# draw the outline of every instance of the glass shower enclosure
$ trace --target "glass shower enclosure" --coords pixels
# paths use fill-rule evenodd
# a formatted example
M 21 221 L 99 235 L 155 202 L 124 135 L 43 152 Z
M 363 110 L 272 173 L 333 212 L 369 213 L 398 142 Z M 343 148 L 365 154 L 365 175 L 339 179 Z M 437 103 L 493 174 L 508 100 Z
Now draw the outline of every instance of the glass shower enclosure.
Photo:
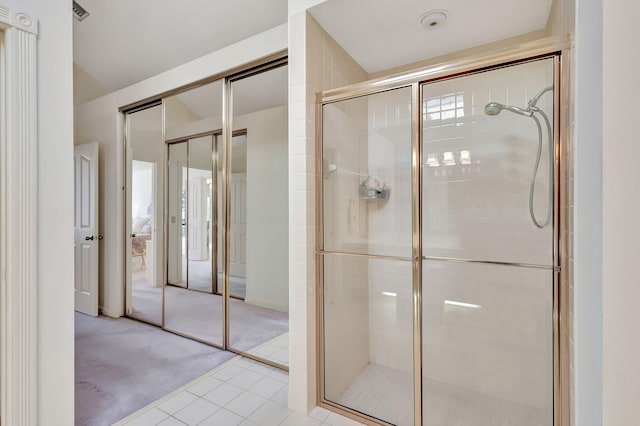
M 432 80 L 326 94 L 321 102 L 321 136 L 318 148 L 322 163 L 319 175 L 318 268 L 320 292 L 320 400 L 323 405 L 374 423 L 400 425 L 553 425 L 557 343 L 556 306 L 558 228 L 557 93 L 560 56 L 550 55 Z

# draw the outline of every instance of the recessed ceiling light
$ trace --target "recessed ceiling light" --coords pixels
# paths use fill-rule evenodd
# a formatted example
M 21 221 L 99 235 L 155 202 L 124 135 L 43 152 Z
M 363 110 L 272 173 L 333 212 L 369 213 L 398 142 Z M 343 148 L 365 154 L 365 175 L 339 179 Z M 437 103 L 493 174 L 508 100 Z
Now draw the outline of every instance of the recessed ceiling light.
M 447 20 L 449 14 L 448 11 L 441 9 L 432 10 L 424 14 L 419 18 L 418 23 L 424 30 L 430 30 L 438 28 L 442 26 Z

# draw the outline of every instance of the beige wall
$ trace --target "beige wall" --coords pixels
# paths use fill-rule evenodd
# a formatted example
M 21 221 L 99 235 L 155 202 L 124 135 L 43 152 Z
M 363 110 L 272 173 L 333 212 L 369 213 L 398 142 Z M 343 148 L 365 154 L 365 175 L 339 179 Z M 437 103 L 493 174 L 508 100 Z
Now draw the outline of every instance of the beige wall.
M 290 1 L 289 38 L 290 73 L 289 80 L 289 145 L 290 177 L 289 208 L 290 226 L 289 230 L 290 306 L 290 383 L 289 405 L 292 409 L 304 412 L 311 410 L 316 404 L 316 357 L 315 238 L 315 95 L 319 91 L 365 80 L 368 76 L 313 19 L 304 12 L 313 2 Z
M 238 129 L 247 129 L 246 167 L 247 179 L 247 218 L 246 299 L 247 303 L 285 312 L 289 312 L 288 245 L 288 178 L 288 106 L 282 106 L 248 114 L 234 118 L 234 127 Z
M 101 83 L 94 78 L 81 67 L 74 63 L 73 66 L 73 75 L 74 97 L 74 105 L 79 105 L 99 97 L 107 95 L 110 91 Z
M 640 147 L 638 135 L 638 99 L 640 95 L 640 50 L 634 45 L 640 38 L 640 31 L 637 18 L 640 14 L 640 3 L 617 0 L 602 1 L 602 98 L 603 102 L 602 185 L 602 244 L 603 266 L 602 271 L 603 335 L 603 424 L 607 426 L 628 426 L 640 424 L 640 406 L 637 385 L 640 381 L 640 311 L 637 305 L 640 298 L 640 279 L 637 268 L 640 234 L 640 184 L 640 170 L 637 166 L 637 160 L 640 156 Z M 595 86 L 590 90 L 600 90 Z

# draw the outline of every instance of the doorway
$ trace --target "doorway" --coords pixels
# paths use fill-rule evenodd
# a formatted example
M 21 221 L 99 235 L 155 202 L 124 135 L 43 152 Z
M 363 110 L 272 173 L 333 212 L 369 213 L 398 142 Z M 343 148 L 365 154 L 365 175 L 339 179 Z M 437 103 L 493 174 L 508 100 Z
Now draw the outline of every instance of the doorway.
M 126 193 L 126 316 L 161 327 L 167 331 L 252 358 L 283 369 L 288 369 L 288 122 L 286 61 L 280 60 L 244 73 L 202 84 L 125 111 Z

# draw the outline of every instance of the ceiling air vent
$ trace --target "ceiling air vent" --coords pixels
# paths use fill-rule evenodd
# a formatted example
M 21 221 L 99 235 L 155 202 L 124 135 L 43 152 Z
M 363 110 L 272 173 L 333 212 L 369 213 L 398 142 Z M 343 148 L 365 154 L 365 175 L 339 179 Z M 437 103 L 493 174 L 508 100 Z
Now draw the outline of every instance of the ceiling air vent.
M 88 11 L 75 1 L 73 1 L 73 7 L 72 5 L 73 12 L 75 16 L 78 21 L 82 21 L 83 20 L 90 15 Z

